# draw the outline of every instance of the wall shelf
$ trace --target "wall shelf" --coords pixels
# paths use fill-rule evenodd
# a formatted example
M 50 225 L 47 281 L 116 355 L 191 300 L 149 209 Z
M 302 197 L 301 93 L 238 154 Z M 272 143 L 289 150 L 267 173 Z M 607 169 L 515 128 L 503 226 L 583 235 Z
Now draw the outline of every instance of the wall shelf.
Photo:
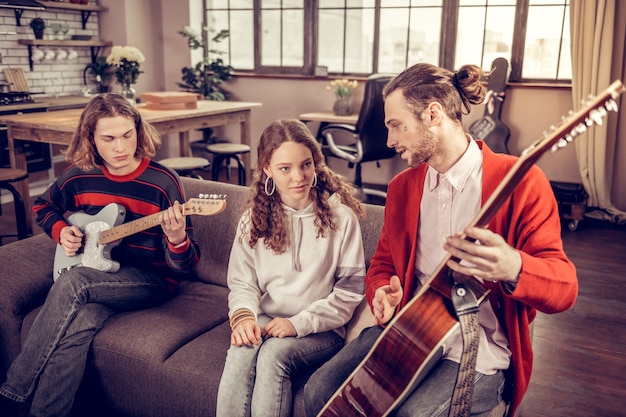
M 49 1 L 37 0 L 47 9 L 49 8 L 54 9 L 61 9 L 79 11 L 81 12 L 82 28 L 85 29 L 86 23 L 90 16 L 92 12 L 102 12 L 108 10 L 108 8 L 102 6 L 89 4 L 85 5 L 81 4 L 76 4 L 67 2 Z
M 112 42 L 108 41 L 94 40 L 49 40 L 27 39 L 19 39 L 18 44 L 27 46 L 28 50 L 30 70 L 32 71 L 34 63 L 32 59 L 33 47 L 38 46 L 76 47 L 91 47 L 91 54 L 92 62 L 95 62 L 101 47 L 111 46 Z

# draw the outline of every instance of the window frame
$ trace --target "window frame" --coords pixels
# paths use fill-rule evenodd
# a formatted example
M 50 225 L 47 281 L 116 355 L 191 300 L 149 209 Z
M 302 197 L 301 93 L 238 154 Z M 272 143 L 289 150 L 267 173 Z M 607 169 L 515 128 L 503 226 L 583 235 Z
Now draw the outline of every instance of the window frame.
M 261 0 L 253 0 L 254 46 L 254 69 L 236 69 L 237 72 L 264 75 L 292 75 L 313 76 L 316 72 L 318 53 L 319 0 L 303 0 L 304 25 L 303 30 L 303 64 L 299 67 L 270 66 L 261 64 L 262 41 Z M 509 81 L 518 82 L 535 82 L 553 84 L 564 84 L 571 83 L 571 79 L 558 79 L 558 68 L 554 78 L 523 78 L 522 74 L 530 0 L 516 0 L 513 34 L 511 48 Z M 456 48 L 457 26 L 460 4 L 460 0 L 442 0 L 440 43 L 439 52 L 439 66 L 454 70 Z M 374 9 L 374 30 L 372 52 L 372 72 L 377 72 L 379 67 L 381 0 L 375 0 Z M 367 76 L 370 72 L 355 73 L 351 72 L 333 72 L 328 75 L 335 77 L 352 77 Z M 207 6 L 207 0 L 203 0 L 205 26 L 209 10 Z M 345 12 L 351 8 L 345 4 L 341 7 Z M 559 49 L 559 58 L 562 53 L 562 40 Z M 345 53 L 341 60 L 345 63 Z M 231 45 L 228 50 L 232 51 Z

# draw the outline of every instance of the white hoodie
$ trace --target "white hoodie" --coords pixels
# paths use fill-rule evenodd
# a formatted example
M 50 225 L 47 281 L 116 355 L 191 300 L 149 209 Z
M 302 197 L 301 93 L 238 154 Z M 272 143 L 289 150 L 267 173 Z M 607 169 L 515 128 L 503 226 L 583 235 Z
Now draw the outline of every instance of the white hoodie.
M 260 239 L 254 249 L 249 246 L 249 210 L 241 216 L 230 257 L 227 280 L 230 289 L 229 300 L 229 315 L 241 308 L 252 310 L 261 327 L 273 317 L 282 317 L 290 320 L 300 337 L 333 329 L 345 338 L 345 325 L 362 299 L 364 292 L 365 263 L 360 225 L 357 217 L 351 209 L 341 203 L 339 196 L 335 194 L 328 199 L 334 214 L 335 230 L 327 229 L 327 237 L 316 238 L 315 215 L 312 204 L 300 211 L 283 206 L 285 212 L 291 221 L 291 245 L 283 254 L 277 254 L 266 248 L 264 240 Z M 241 227 L 244 221 L 247 233 L 242 237 Z

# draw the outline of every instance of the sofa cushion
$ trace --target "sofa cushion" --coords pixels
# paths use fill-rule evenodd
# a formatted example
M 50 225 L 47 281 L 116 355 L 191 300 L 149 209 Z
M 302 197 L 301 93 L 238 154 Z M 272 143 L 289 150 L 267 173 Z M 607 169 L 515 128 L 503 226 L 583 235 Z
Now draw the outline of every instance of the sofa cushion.
M 226 197 L 226 209 L 219 214 L 208 216 L 193 216 L 192 220 L 195 237 L 201 247 L 201 259 L 196 268 L 198 280 L 220 285 L 227 286 L 226 277 L 229 257 L 239 219 L 245 208 L 248 192 L 248 188 L 226 183 L 194 179 L 185 177 L 181 179 L 184 186 L 186 199 L 195 198 L 200 194 L 210 193 Z

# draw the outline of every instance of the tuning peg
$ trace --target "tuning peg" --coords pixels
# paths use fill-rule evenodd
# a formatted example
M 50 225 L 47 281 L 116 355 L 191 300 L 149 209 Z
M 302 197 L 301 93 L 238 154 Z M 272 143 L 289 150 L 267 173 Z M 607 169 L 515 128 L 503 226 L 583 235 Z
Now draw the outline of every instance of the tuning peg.
M 599 111 L 598 111 L 594 109 L 590 112 L 589 117 L 593 122 L 599 126 L 600 126 L 603 124 L 603 120 L 602 116 Z
M 605 107 L 608 111 L 612 111 L 617 112 L 618 108 L 617 104 L 615 99 L 610 99 L 605 103 Z
M 551 148 L 551 152 L 553 153 L 562 148 L 563 148 L 568 145 L 571 140 L 569 141 L 565 138 L 560 138 Z

